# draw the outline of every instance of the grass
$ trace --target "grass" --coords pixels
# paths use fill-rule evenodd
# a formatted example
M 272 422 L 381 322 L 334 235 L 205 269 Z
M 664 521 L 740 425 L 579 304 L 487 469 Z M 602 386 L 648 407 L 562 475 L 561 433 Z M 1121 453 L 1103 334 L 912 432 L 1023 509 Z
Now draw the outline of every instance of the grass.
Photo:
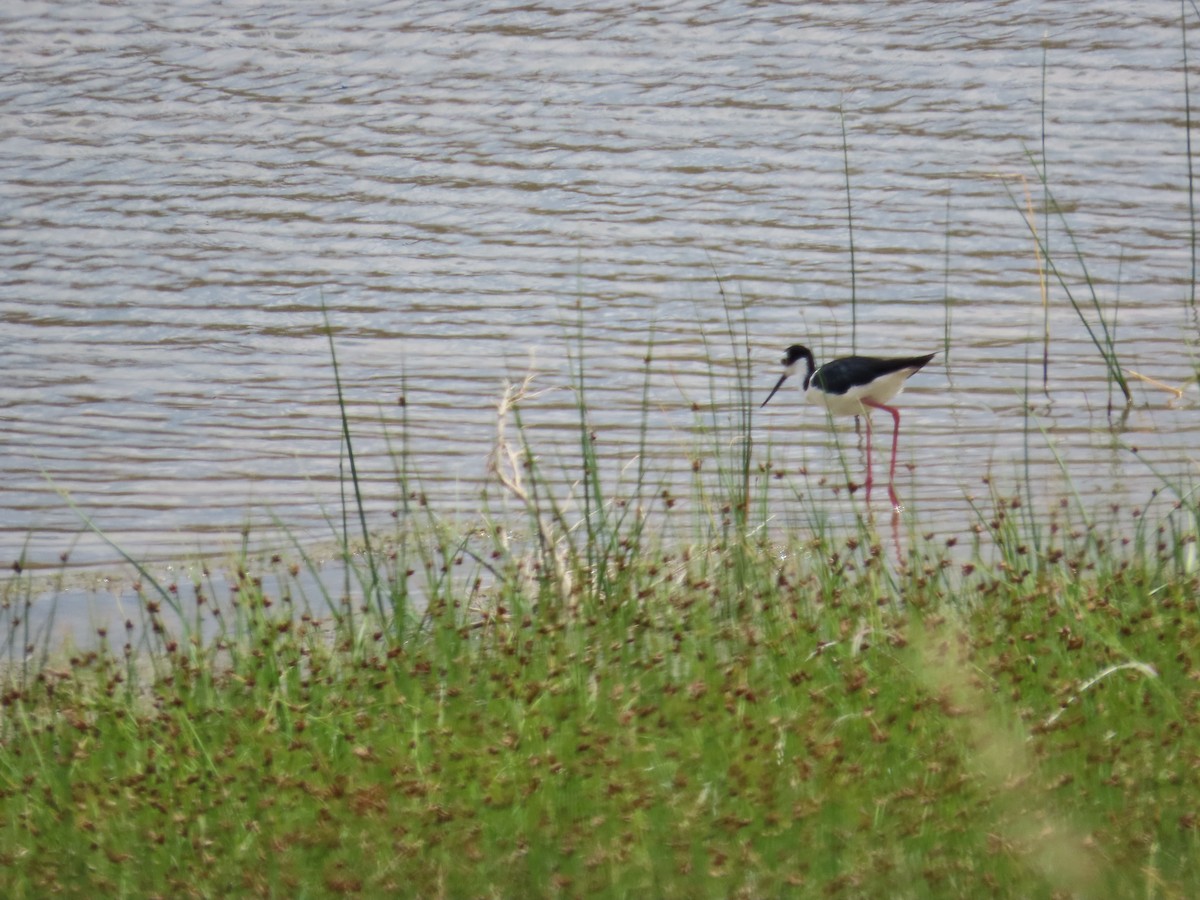
M 728 318 L 735 372 L 728 417 L 699 413 L 686 503 L 642 478 L 618 488 L 599 476 L 605 462 L 587 410 L 582 347 L 573 362 L 580 440 L 576 500 L 559 498 L 521 416 L 535 396 L 530 382 L 511 386 L 499 405 L 493 484 L 525 517 L 524 540 L 497 516 L 456 526 L 422 504 L 398 451 L 397 480 L 407 501 L 394 533 L 357 546 L 345 531 L 345 558 L 358 566 L 356 597 L 301 597 L 302 560 L 234 558 L 226 582 L 197 575 L 200 601 L 174 624 L 164 617 L 174 587 L 143 581 L 138 626 L 59 655 L 27 634 L 31 581 L 18 572 L 0 597 L 0 624 L 9 630 L 0 719 L 0 884 L 6 897 L 81 896 L 732 896 L 1194 896 L 1200 887 L 1200 584 L 1195 563 L 1196 492 L 1167 482 L 1153 509 L 1130 511 L 1105 532 L 1066 499 L 1046 520 L 1029 515 L 1029 499 L 992 484 L 961 539 L 880 533 L 862 516 L 851 529 L 828 527 L 822 507 L 850 498 L 794 493 L 810 529 L 772 530 L 763 485 L 780 474 L 751 456 L 751 412 L 739 320 Z
M 236 586 L 243 622 L 237 643 L 204 648 L 166 642 L 156 677 L 131 671 L 116 652 L 81 653 L 6 691 L 1 844 L 7 895 L 322 894 L 355 890 L 453 896 L 651 893 L 672 896 L 826 892 L 838 895 L 972 895 L 1002 887 L 1012 895 L 1085 894 L 1186 896 L 1195 891 L 1198 633 L 1195 578 L 1172 577 L 1170 559 L 1101 569 L 1090 551 L 1052 552 L 1035 560 L 1008 544 L 1009 510 L 1000 507 L 992 531 L 1009 558 L 994 566 L 952 563 L 949 553 L 921 551 L 893 589 L 880 545 L 805 543 L 741 547 L 736 595 L 728 545 L 682 552 L 650 547 L 623 567 L 610 594 L 591 604 L 537 610 L 525 591 L 502 590 L 486 619 L 446 596 L 434 602 L 422 629 L 391 649 L 279 613 L 249 572 Z

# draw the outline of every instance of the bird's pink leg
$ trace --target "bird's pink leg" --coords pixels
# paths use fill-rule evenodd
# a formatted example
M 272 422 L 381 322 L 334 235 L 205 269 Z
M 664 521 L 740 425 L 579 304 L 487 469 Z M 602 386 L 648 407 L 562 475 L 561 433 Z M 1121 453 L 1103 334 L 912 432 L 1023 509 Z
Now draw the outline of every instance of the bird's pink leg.
M 889 481 L 888 485 L 889 495 L 894 508 L 899 508 L 900 504 L 894 488 L 894 480 L 900 422 L 900 413 L 898 409 L 879 403 L 868 398 L 862 400 L 864 405 L 884 410 L 892 414 L 894 425 L 892 451 L 889 472 Z

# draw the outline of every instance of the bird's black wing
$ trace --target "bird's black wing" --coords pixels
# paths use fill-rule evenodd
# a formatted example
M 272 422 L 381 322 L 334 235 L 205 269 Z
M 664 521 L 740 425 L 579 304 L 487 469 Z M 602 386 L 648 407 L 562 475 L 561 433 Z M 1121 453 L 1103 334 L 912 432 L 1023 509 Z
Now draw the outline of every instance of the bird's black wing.
M 910 369 L 914 372 L 920 369 L 933 358 L 933 354 L 923 356 L 906 358 L 884 358 L 853 356 L 836 359 L 820 367 L 813 375 L 812 384 L 827 393 L 835 395 L 843 395 L 853 388 L 871 383 L 877 379 L 901 370 Z

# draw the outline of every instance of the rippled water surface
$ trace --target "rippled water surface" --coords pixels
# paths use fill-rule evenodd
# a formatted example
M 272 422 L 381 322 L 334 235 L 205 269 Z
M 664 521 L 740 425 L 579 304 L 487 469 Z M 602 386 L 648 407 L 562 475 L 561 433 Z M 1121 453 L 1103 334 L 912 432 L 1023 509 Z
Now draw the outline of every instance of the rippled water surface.
M 688 479 L 696 423 L 724 416 L 734 383 L 726 310 L 747 333 L 756 401 L 773 386 L 783 347 L 801 341 L 827 355 L 939 353 L 901 398 L 905 415 L 898 489 L 930 529 L 962 527 L 985 476 L 1028 479 L 1045 503 L 1073 489 L 1090 505 L 1145 504 L 1161 477 L 1194 482 L 1200 433 L 1194 384 L 1180 398 L 1134 378 L 1134 406 L 1124 418 L 1108 416 L 1109 381 L 1090 337 L 1052 273 L 1045 316 L 1026 204 L 1074 296 L 1100 332 L 1084 269 L 1115 333 L 1122 364 L 1175 387 L 1196 375 L 1183 47 L 1178 4 L 1117 2 L 504 4 L 490 1 L 243 4 L 13 2 L 0 7 L 0 322 L 0 559 L 111 564 L 117 553 L 84 530 L 74 504 L 133 556 L 162 559 L 236 546 L 242 526 L 288 525 L 301 541 L 326 539 L 340 514 L 341 429 L 321 305 L 328 306 L 372 520 L 384 525 L 398 501 L 391 446 L 405 445 L 422 490 L 446 512 L 477 510 L 504 380 L 538 372 L 526 417 L 549 461 L 575 443 L 568 357 L 584 354 L 588 403 L 602 454 L 629 461 L 642 441 L 644 360 L 650 354 L 646 449 L 655 479 Z M 790 474 L 772 501 L 785 524 L 798 490 L 820 505 L 845 502 L 819 483 L 845 478 L 836 447 L 861 465 L 850 421 L 835 428 L 791 389 L 753 420 L 756 451 Z M 1045 214 L 1041 159 L 1064 218 Z M 1041 392 L 1043 334 L 1049 328 L 1049 397 Z M 1198 21 L 1189 21 L 1188 58 L 1200 58 Z

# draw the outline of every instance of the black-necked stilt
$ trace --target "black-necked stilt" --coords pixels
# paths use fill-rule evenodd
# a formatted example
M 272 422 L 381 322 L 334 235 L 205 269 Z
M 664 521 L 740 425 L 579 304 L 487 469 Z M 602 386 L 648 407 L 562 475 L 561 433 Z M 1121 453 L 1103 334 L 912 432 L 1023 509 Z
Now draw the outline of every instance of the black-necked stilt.
M 869 501 L 873 481 L 871 463 L 871 407 L 890 412 L 894 421 L 894 427 L 888 489 L 891 502 L 896 509 L 900 506 L 894 487 L 894 478 L 900 422 L 900 411 L 886 402 L 902 391 L 905 381 L 932 360 L 934 354 L 901 358 L 883 358 L 852 356 L 836 359 L 817 368 L 811 350 L 799 344 L 788 348 L 782 362 L 785 367 L 784 373 L 763 403 L 764 407 L 803 360 L 806 367 L 803 386 L 807 400 L 825 407 L 830 413 L 840 415 L 863 415 L 866 422 L 866 449 L 867 455 L 866 496 Z

